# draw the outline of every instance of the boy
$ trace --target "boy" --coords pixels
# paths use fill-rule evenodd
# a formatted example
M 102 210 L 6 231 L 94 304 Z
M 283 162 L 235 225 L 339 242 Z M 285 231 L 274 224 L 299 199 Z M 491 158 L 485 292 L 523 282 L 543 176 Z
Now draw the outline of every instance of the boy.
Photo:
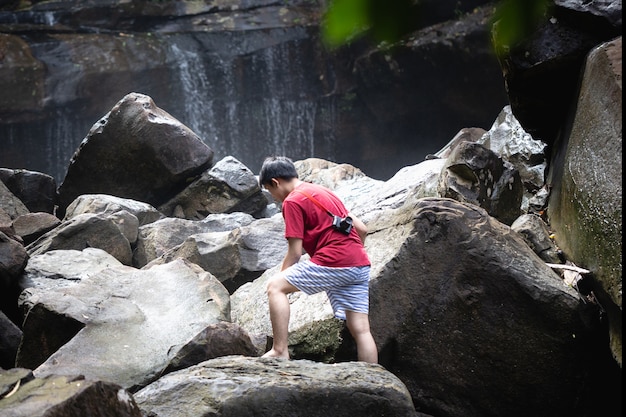
M 299 290 L 309 295 L 322 291 L 326 291 L 336 317 L 345 321 L 357 345 L 358 360 L 373 363 L 378 361 L 377 348 L 370 331 L 369 318 L 369 284 L 370 262 L 363 245 L 367 232 L 365 224 L 348 212 L 339 198 L 328 189 L 322 186 L 300 181 L 294 163 L 287 157 L 268 157 L 264 162 L 259 175 L 259 184 L 269 191 L 275 200 L 282 203 L 282 212 L 285 222 L 285 236 L 288 241 L 288 250 L 282 262 L 281 272 L 269 280 L 266 287 L 274 339 L 272 348 L 263 357 L 274 357 L 289 358 L 288 345 L 288 326 L 290 314 L 290 306 L 287 295 Z M 304 249 L 310 256 L 310 260 L 299 262 Z

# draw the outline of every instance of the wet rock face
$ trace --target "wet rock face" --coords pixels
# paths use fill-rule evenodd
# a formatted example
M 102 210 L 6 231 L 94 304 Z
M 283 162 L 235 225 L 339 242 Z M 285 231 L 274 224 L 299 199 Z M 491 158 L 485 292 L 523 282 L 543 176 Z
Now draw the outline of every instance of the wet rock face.
M 611 325 L 611 350 L 618 363 L 622 364 L 622 174 L 622 41 L 621 37 L 597 47 L 589 54 L 581 84 L 581 91 L 570 129 L 569 141 L 559 151 L 553 162 L 553 177 L 558 179 L 552 192 L 548 209 L 551 223 L 556 231 L 556 240 L 567 256 L 577 259 L 580 264 L 594 271 L 596 281 L 595 292 L 606 309 Z
M 0 33 L 0 52 L 2 50 L 0 70 L 0 89 L 4 98 L 0 100 L 0 114 L 10 114 L 17 120 L 24 119 L 23 115 L 41 111 L 43 106 L 45 69 L 43 63 L 35 58 L 26 41 L 17 36 Z M 25 94 L 24 87 L 28 86 L 29 94 Z
M 621 2 L 617 1 L 592 2 L 577 0 L 558 0 L 551 12 L 550 19 L 535 31 L 528 39 L 512 48 L 509 56 L 501 60 L 508 96 L 515 115 L 523 126 L 534 138 L 546 142 L 551 150 L 561 125 L 565 122 L 576 94 L 582 68 L 589 51 L 597 45 L 621 35 Z
M 454 19 L 451 23 L 426 31 L 426 40 L 418 46 L 400 44 L 390 66 L 400 71 L 391 74 L 385 51 L 354 65 L 372 47 L 364 42 L 330 52 L 320 40 L 318 23 L 323 4 L 306 1 L 283 4 L 261 0 L 240 2 L 213 2 L 97 1 L 63 8 L 60 2 L 37 3 L 31 10 L 10 14 L 0 13 L 0 32 L 5 31 L 15 50 L 24 50 L 23 66 L 30 75 L 27 84 L 11 78 L 10 85 L 41 85 L 37 92 L 19 90 L 10 103 L 0 96 L 0 136 L 6 137 L 12 146 L 0 155 L 0 166 L 31 169 L 52 174 L 60 184 L 69 158 L 96 120 L 130 91 L 146 94 L 192 130 L 221 158 L 232 155 L 257 172 L 265 155 L 288 153 L 295 160 L 313 156 L 353 164 L 375 178 L 391 177 L 400 167 L 414 164 L 446 142 L 465 125 L 487 127 L 506 100 L 498 64 L 489 47 L 488 7 L 460 19 L 452 11 L 469 11 L 483 2 L 444 2 L 448 9 L 436 2 L 424 2 L 424 25 Z

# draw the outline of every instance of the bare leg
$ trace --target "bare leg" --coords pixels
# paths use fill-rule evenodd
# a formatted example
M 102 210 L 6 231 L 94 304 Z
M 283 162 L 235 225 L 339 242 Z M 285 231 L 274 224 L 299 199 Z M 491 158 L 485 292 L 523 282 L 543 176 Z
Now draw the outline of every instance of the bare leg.
M 273 345 L 272 349 L 265 353 L 262 357 L 272 357 L 289 358 L 288 343 L 288 329 L 290 314 L 290 306 L 287 294 L 298 291 L 298 289 L 292 285 L 285 279 L 283 274 L 278 274 L 269 280 L 267 284 L 266 290 L 268 298 L 270 317 L 273 333 Z
M 346 311 L 346 323 L 350 332 L 355 340 L 357 347 L 358 360 L 371 363 L 378 363 L 378 354 L 376 344 L 370 331 L 369 318 L 368 314 L 350 311 Z

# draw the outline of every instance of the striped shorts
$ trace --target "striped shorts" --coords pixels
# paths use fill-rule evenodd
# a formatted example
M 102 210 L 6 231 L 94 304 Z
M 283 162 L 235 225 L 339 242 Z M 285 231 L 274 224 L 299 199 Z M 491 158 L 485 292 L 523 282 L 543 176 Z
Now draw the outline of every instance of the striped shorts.
M 285 271 L 285 279 L 291 284 L 307 295 L 311 295 L 322 291 L 326 292 L 332 307 L 335 317 L 345 321 L 345 310 L 368 314 L 369 310 L 369 284 L 370 266 L 350 267 L 327 267 L 318 265 L 308 260 L 306 260 L 295 264 Z

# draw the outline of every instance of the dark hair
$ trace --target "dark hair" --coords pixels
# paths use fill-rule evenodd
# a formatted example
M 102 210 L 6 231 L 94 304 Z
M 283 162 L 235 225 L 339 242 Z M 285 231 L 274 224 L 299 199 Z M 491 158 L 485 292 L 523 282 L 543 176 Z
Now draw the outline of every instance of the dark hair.
M 263 186 L 270 183 L 273 178 L 280 178 L 288 180 L 295 178 L 298 178 L 298 173 L 292 160 L 287 157 L 281 156 L 272 156 L 265 159 L 261 168 L 259 176 L 259 184 Z

